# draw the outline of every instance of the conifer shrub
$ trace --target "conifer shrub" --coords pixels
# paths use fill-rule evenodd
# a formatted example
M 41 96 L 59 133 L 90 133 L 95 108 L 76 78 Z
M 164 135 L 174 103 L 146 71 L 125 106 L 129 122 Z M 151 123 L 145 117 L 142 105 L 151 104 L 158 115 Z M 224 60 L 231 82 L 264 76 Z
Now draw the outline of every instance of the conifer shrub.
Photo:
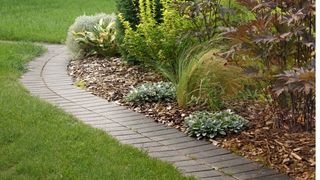
M 139 5 L 139 0 L 118 0 L 117 3 L 117 8 L 118 12 L 124 20 L 128 22 L 131 28 L 135 30 L 140 22 Z M 136 57 L 128 52 L 128 48 L 124 43 L 125 32 L 125 28 L 124 26 L 118 18 L 116 21 L 117 34 L 116 38 L 116 42 L 119 48 L 119 52 L 121 53 L 122 57 L 122 59 L 130 63 L 137 63 Z M 153 9 L 152 11 L 154 12 L 156 21 L 161 23 L 162 19 L 162 9 L 163 7 L 161 3 L 161 0 L 154 0 Z
M 138 0 L 117 0 L 117 10 L 122 16 L 130 25 L 130 27 L 135 29 L 135 27 L 139 24 L 138 9 Z M 132 55 L 129 54 L 127 49 L 123 44 L 125 33 L 125 29 L 123 25 L 117 17 L 116 22 L 116 29 L 117 33 L 116 37 L 116 41 L 118 48 L 123 60 L 128 62 L 130 63 L 134 63 L 136 62 L 136 58 Z
M 162 10 L 162 17 L 159 23 L 155 9 L 157 9 L 156 4 L 157 0 L 139 0 L 139 14 L 140 22 L 136 27 L 132 27 L 129 21 L 128 22 L 122 14 L 119 15 L 120 20 L 125 28 L 125 35 L 122 47 L 125 47 L 129 54 L 137 58 L 137 60 L 146 66 L 148 66 L 161 73 L 172 82 L 175 82 L 177 65 L 177 58 L 179 55 L 179 49 L 182 49 L 184 42 L 180 41 L 183 29 L 190 27 L 191 23 L 180 16 L 178 11 L 173 7 L 169 0 L 161 0 Z

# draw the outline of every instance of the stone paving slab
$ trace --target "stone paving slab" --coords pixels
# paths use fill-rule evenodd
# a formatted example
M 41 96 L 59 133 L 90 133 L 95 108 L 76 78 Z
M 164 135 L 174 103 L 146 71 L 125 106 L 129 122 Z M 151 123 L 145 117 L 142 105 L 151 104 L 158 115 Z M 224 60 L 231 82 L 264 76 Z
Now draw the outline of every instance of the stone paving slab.
M 259 164 L 233 154 L 226 150 L 218 147 L 205 141 L 200 141 L 189 137 L 185 134 L 173 128 L 169 128 L 155 122 L 151 119 L 111 102 L 105 100 L 81 89 L 74 86 L 71 78 L 67 75 L 66 68 L 68 64 L 69 58 L 65 45 L 45 45 L 48 50 L 45 54 L 37 58 L 28 64 L 29 71 L 22 76 L 21 81 L 32 94 L 50 102 L 72 114 L 84 123 L 95 128 L 103 130 L 124 144 L 128 144 L 146 151 L 151 156 L 172 163 L 186 175 L 192 175 L 199 179 L 226 180 L 259 179 L 264 180 L 269 179 L 282 180 L 291 179 L 287 176 L 283 175 L 272 169 L 266 168 Z

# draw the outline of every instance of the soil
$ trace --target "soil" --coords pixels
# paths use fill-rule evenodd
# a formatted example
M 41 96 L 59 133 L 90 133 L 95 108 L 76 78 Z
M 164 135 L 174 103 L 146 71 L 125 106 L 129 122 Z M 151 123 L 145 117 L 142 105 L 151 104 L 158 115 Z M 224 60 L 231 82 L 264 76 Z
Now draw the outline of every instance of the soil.
M 315 179 L 315 132 L 292 133 L 286 128 L 276 128 L 273 119 L 274 112 L 271 105 L 252 101 L 238 101 L 229 103 L 229 107 L 236 112 L 250 121 L 251 127 L 247 130 L 239 134 L 230 135 L 216 139 L 212 142 L 233 152 L 241 155 L 253 160 L 261 162 L 267 166 L 272 167 L 296 179 Z M 156 82 L 165 80 L 161 76 L 140 66 L 128 65 L 124 63 L 118 58 L 103 59 L 103 58 L 90 57 L 86 59 L 71 61 L 68 67 L 69 74 L 73 79 L 76 85 L 83 86 L 89 91 L 96 95 L 117 103 L 151 118 L 160 123 L 177 128 L 182 131 L 186 131 L 183 123 L 183 119 L 194 111 L 207 109 L 204 107 L 193 107 L 185 109 L 178 106 L 176 102 L 164 102 L 140 104 L 129 103 L 124 100 L 125 95 L 134 87 L 147 82 Z

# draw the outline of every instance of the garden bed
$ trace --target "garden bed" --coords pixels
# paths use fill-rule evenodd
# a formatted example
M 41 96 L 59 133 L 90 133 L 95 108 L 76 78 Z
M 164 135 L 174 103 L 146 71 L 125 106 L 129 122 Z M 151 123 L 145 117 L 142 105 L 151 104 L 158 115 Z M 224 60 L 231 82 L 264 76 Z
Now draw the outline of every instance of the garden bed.
M 291 133 L 286 129 L 275 129 L 272 119 L 274 113 L 268 105 L 250 101 L 238 101 L 229 104 L 229 107 L 250 121 L 251 125 L 250 129 L 239 134 L 216 139 L 215 143 L 219 146 L 226 148 L 236 153 L 257 161 L 261 162 L 268 166 L 274 167 L 282 172 L 298 179 L 315 179 L 315 133 Z M 148 103 L 138 105 L 126 102 L 124 98 L 131 88 L 146 82 L 158 82 L 163 80 L 161 76 L 147 70 L 141 67 L 125 65 L 119 58 L 104 59 L 93 57 L 77 61 L 71 61 L 68 68 L 69 73 L 77 86 L 81 86 L 96 95 L 104 98 L 109 101 L 113 101 L 137 112 L 142 113 L 160 123 L 177 128 L 182 131 L 186 131 L 182 120 L 194 111 L 207 109 L 204 107 L 194 107 L 186 109 L 179 108 L 176 102 L 170 102 Z

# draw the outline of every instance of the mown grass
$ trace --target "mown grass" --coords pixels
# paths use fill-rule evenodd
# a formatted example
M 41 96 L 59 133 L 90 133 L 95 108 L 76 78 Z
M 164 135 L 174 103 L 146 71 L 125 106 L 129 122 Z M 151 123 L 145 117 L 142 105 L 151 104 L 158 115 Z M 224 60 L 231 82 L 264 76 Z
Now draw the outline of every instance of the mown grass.
M 60 43 L 66 40 L 65 39 L 68 27 L 72 24 L 75 18 L 81 15 L 90 15 L 102 12 L 111 13 L 115 11 L 115 0 L 1 0 L 0 7 L 0 39 L 5 40 L 41 41 L 42 42 Z
M 144 153 L 134 148 L 120 144 L 115 140 L 103 132 L 89 127 L 81 123 L 70 115 L 55 107 L 35 97 L 29 95 L 28 91 L 19 83 L 18 78 L 24 70 L 24 63 L 44 51 L 40 46 L 30 44 L 0 43 L 0 155 L 0 179 L 186 179 L 172 166 L 166 163 L 150 158 Z

